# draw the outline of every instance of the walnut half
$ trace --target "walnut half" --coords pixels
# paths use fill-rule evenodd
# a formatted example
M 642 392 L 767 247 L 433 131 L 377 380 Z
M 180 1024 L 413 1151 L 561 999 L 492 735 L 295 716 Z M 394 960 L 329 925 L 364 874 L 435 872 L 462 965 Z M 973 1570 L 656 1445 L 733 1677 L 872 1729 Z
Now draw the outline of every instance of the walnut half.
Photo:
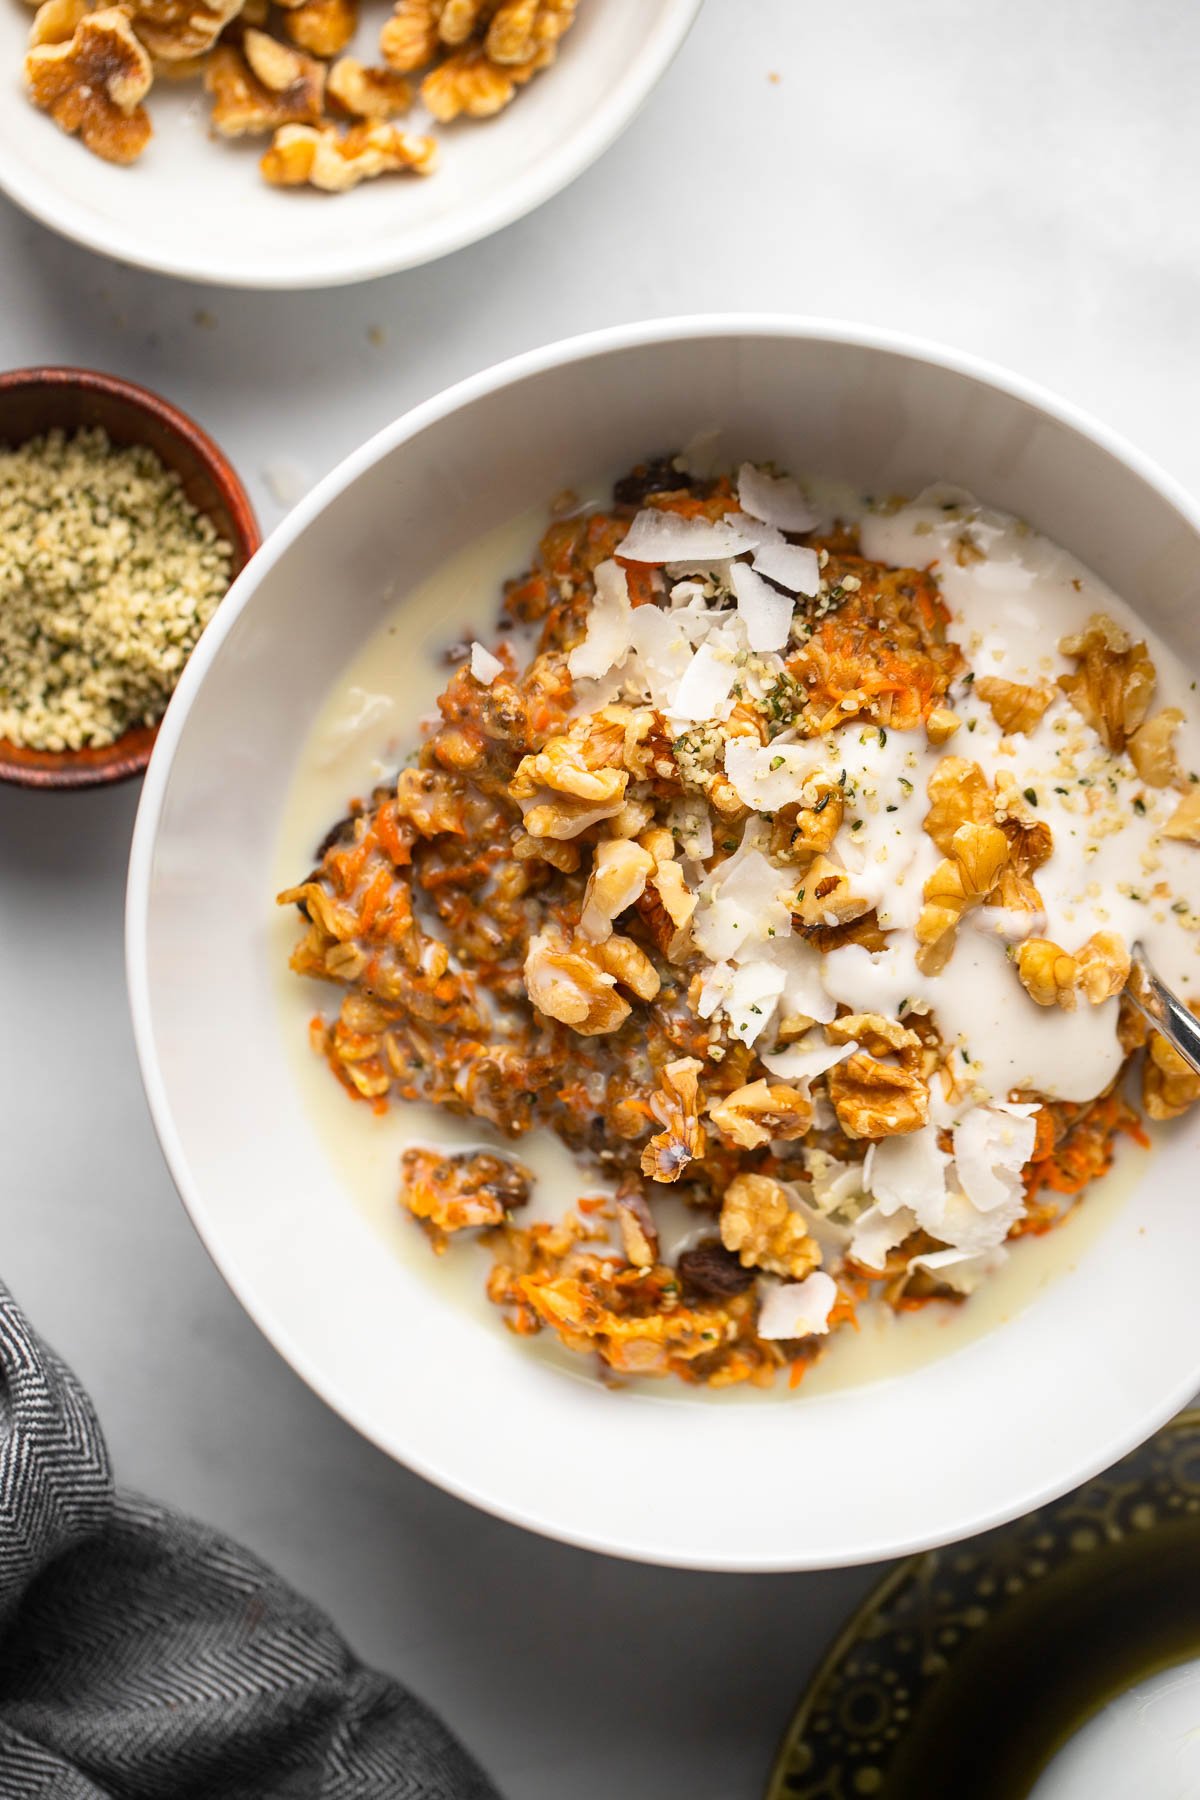
M 381 120 L 354 124 L 343 135 L 334 125 L 321 128 L 291 124 L 278 130 L 260 165 L 266 181 L 277 186 L 310 185 L 327 192 L 344 192 L 366 179 L 393 172 L 430 173 L 436 164 L 437 150 L 432 138 L 409 134 Z
M 153 82 L 151 58 L 135 36 L 126 13 L 115 6 L 82 17 L 68 42 L 35 44 L 26 55 L 24 72 L 27 89 L 35 105 L 48 113 L 65 133 L 78 135 L 90 151 L 107 161 L 129 165 L 142 153 L 152 134 L 149 116 L 141 105 Z

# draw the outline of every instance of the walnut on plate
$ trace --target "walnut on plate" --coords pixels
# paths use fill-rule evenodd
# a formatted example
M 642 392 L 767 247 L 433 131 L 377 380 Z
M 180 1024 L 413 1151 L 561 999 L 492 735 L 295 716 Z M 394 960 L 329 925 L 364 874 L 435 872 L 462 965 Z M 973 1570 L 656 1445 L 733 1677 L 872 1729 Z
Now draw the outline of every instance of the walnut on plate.
M 486 51 L 493 64 L 518 65 L 527 63 L 556 44 L 573 23 L 577 0 L 504 0 L 492 17 L 485 42 Z
M 428 65 L 439 52 L 439 26 L 444 0 L 397 0 L 391 17 L 385 24 L 380 35 L 380 50 L 385 62 L 394 70 L 403 74 L 415 73 Z
M 128 8 L 137 37 L 156 61 L 167 63 L 187 60 L 206 53 L 215 44 L 221 32 L 241 12 L 243 0 L 130 0 Z
M 392 118 L 408 110 L 413 98 L 411 83 L 393 70 L 368 67 L 354 57 L 340 57 L 330 68 L 326 83 L 326 97 L 340 111 L 354 118 L 375 120 Z
M 927 794 L 931 804 L 922 827 L 944 855 L 948 856 L 954 832 L 964 823 L 984 824 L 993 820 L 994 801 L 990 785 L 979 764 L 957 756 L 949 756 L 939 761 L 928 778 Z
M 265 179 L 274 186 L 312 186 L 328 193 L 344 192 L 366 180 L 390 173 L 410 172 L 423 175 L 431 173 L 437 163 L 437 148 L 434 139 L 409 133 L 379 119 L 355 123 L 344 134 L 335 126 L 285 125 L 278 130 L 259 164 Z
M 283 29 L 294 44 L 316 56 L 328 59 L 340 54 L 352 40 L 358 25 L 358 0 L 301 0 L 300 4 L 284 11 Z
M 530 80 L 540 64 L 535 62 L 505 67 L 490 60 L 483 48 L 473 45 L 448 57 L 425 76 L 421 84 L 421 100 L 438 123 L 449 123 L 463 115 L 476 119 L 492 117 L 511 103 L 518 87 Z
M 774 1178 L 754 1173 L 738 1175 L 724 1192 L 719 1222 L 720 1237 L 725 1249 L 737 1255 L 742 1267 L 759 1269 L 793 1280 L 801 1280 L 821 1263 L 821 1252 L 814 1238 L 809 1234 L 803 1215 L 789 1206 L 786 1190 Z
M 225 137 L 264 134 L 285 126 L 310 124 L 322 118 L 325 74 L 324 65 L 256 29 L 245 31 L 241 52 L 230 45 L 220 45 L 213 54 L 205 73 L 205 86 L 213 98 L 211 121 L 214 131 Z
M 59 44 L 68 42 L 73 38 L 80 23 L 90 12 L 89 0 L 44 0 L 38 7 L 30 32 L 29 43 L 31 47 L 46 44 Z
M 153 70 L 149 55 L 134 34 L 125 11 L 112 6 L 81 18 L 68 41 L 36 43 L 26 55 L 24 70 L 27 89 L 35 105 L 48 113 L 65 133 L 79 136 L 87 148 L 102 159 L 129 165 L 142 153 L 152 134 L 149 117 L 141 103 L 152 86 Z

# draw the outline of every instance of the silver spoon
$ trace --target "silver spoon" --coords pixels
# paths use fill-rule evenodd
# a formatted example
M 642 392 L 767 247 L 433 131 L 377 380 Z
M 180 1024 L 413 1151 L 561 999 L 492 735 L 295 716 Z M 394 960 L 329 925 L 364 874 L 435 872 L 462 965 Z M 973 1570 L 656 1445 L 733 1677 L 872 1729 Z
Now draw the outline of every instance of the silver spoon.
M 1154 1025 L 1194 1071 L 1200 1074 L 1200 1022 L 1156 974 L 1147 960 L 1141 945 L 1134 945 L 1131 956 L 1131 971 L 1126 991 L 1145 1018 Z

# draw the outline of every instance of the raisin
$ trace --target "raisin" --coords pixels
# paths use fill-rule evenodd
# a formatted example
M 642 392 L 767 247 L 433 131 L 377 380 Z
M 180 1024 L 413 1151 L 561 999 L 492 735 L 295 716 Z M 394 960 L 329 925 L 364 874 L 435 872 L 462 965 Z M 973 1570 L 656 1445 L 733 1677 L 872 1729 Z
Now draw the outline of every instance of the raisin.
M 650 493 L 678 491 L 689 491 L 694 485 L 692 477 L 676 468 L 670 456 L 661 456 L 635 468 L 629 475 L 614 483 L 613 494 L 615 504 L 638 509 Z
M 722 1298 L 744 1292 L 754 1281 L 754 1270 L 742 1267 L 737 1258 L 715 1237 L 681 1254 L 676 1267 L 687 1298 Z

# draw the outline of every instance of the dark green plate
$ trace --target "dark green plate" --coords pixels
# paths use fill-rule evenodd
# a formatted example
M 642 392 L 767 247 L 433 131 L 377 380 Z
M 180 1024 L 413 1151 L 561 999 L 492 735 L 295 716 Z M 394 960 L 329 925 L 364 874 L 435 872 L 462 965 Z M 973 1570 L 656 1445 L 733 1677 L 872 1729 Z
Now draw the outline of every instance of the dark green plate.
M 1113 1469 L 1060 1500 L 979 1538 L 910 1559 L 894 1568 L 854 1615 L 819 1667 L 785 1737 L 767 1786 L 769 1800 L 1022 1800 L 1055 1751 L 1115 1694 L 1164 1667 L 1200 1654 L 1200 1410 L 1184 1413 Z

